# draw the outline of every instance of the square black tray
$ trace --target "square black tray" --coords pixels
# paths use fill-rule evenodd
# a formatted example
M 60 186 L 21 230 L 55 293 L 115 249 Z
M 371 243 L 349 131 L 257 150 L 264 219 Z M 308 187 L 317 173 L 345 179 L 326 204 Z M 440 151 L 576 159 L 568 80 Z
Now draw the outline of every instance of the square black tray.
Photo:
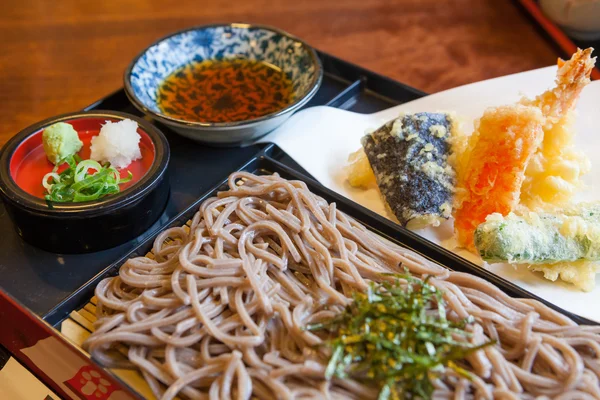
M 269 145 L 238 170 L 261 174 L 277 173 L 284 178 L 304 181 L 312 192 L 322 197 L 329 202 L 335 202 L 338 209 L 346 213 L 362 223 L 370 230 L 401 246 L 411 249 L 429 259 L 454 271 L 467 272 L 493 283 L 510 296 L 514 297 L 535 299 L 541 302 L 581 324 L 597 324 L 594 322 L 566 311 L 498 276 L 433 243 L 366 208 L 361 206 L 325 187 L 313 179 L 296 171 L 274 158 L 283 156 L 284 152 L 275 145 Z M 152 248 L 154 240 L 159 232 L 155 232 L 152 236 L 145 239 L 140 245 L 117 261 L 103 270 L 51 310 L 44 317 L 45 321 L 56 327 L 73 311 L 83 308 L 90 300 L 98 283 L 106 277 L 117 275 L 120 267 L 127 259 L 146 255 Z M 213 196 L 227 185 L 227 176 L 223 176 L 223 180 L 213 188 L 199 198 L 161 229 L 183 226 L 192 218 L 204 200 Z
M 128 243 L 106 251 L 80 255 L 68 255 L 45 252 L 22 241 L 5 212 L 4 205 L 0 203 L 0 288 L 37 314 L 43 316 L 57 304 L 111 263 L 136 247 L 228 174 L 238 168 L 263 149 L 265 145 L 254 145 L 243 148 L 211 148 L 181 137 L 165 126 L 159 125 L 169 140 L 171 151 L 171 161 L 168 171 L 171 184 L 171 194 L 169 202 L 162 216 L 146 233 Z M 323 83 L 319 91 L 307 106 L 326 105 L 362 113 L 373 113 L 424 96 L 422 92 L 323 53 L 319 53 L 325 72 Z M 114 110 L 140 115 L 121 89 L 85 108 L 85 110 Z M 283 153 L 278 153 L 275 157 L 299 170 L 299 166 Z

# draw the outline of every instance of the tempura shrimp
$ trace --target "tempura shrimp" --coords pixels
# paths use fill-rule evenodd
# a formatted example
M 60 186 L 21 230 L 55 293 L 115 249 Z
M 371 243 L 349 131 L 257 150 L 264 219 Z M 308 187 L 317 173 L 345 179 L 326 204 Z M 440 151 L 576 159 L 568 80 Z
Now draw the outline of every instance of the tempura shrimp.
M 582 151 L 578 150 L 575 145 L 574 112 L 577 100 L 582 90 L 590 81 L 590 75 L 595 63 L 595 58 L 591 58 L 592 48 L 584 50 L 578 50 L 572 58 L 565 62 L 559 59 L 559 68 L 556 81 L 556 87 L 544 93 L 532 100 L 524 99 L 521 104 L 532 105 L 540 108 L 545 118 L 543 141 L 533 156 L 527 167 L 521 193 L 521 203 L 525 206 L 532 209 L 542 209 L 567 203 L 582 185 L 582 176 L 590 170 L 591 166 L 589 160 Z
M 575 108 L 576 103 L 584 87 L 590 83 L 590 76 L 595 64 L 596 57 L 592 58 L 591 55 L 593 48 L 589 48 L 584 50 L 578 49 L 571 59 L 567 61 L 559 59 L 557 75 L 555 80 L 556 86 L 533 99 L 523 99 L 520 103 L 527 106 L 534 106 L 540 108 L 545 118 L 545 130 L 560 121 L 570 111 Z
M 595 61 L 590 57 L 592 49 L 580 50 L 567 62 L 560 60 L 555 87 L 532 100 L 524 99 L 519 104 L 488 109 L 476 123 L 474 134 L 469 137 L 463 153 L 456 161 L 457 177 L 456 199 L 454 210 L 455 228 L 460 246 L 473 249 L 473 231 L 490 214 L 497 212 L 505 215 L 514 210 L 523 198 L 522 192 L 528 198 L 539 198 L 541 193 L 548 190 L 546 177 L 541 176 L 541 171 L 551 171 L 554 164 L 565 161 L 565 149 L 557 149 L 549 144 L 565 141 L 564 135 L 557 135 L 557 131 L 568 125 L 569 116 L 583 88 L 590 81 L 589 77 Z M 580 168 L 574 174 L 577 179 L 586 168 Z M 566 154 L 569 160 L 573 159 L 573 152 Z M 557 181 L 554 176 L 550 181 Z

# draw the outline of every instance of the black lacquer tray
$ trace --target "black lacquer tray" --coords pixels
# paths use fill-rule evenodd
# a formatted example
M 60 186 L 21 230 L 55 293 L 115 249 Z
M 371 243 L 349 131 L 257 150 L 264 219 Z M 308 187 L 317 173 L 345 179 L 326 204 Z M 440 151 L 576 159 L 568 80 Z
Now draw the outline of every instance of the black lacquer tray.
M 0 204 L 0 288 L 40 316 L 44 316 L 60 302 L 107 267 L 150 237 L 173 218 L 230 173 L 246 163 L 264 149 L 265 145 L 254 145 L 243 148 L 215 148 L 202 145 L 181 137 L 162 125 L 157 125 L 168 138 L 171 149 L 171 161 L 168 171 L 171 184 L 171 196 L 163 215 L 146 233 L 128 243 L 106 251 L 80 255 L 64 255 L 43 251 L 24 242 L 17 234 L 4 209 L 4 204 Z M 323 83 L 319 91 L 307 106 L 326 105 L 361 113 L 373 113 L 424 96 L 422 92 L 323 53 L 319 53 L 325 72 Z M 141 115 L 129 101 L 122 89 L 84 108 L 88 110 L 99 109 L 121 111 L 137 115 Z M 304 171 L 282 152 L 273 150 L 272 157 L 300 171 Z
M 177 135 L 164 126 L 158 125 L 167 137 L 171 147 L 171 163 L 168 171 L 171 182 L 171 196 L 164 214 L 146 233 L 126 244 L 106 251 L 82 255 L 63 255 L 42 251 L 23 242 L 16 233 L 0 202 L 0 288 L 57 328 L 70 313 L 83 307 L 90 299 L 97 284 L 101 279 L 115 274 L 126 259 L 147 253 L 156 235 L 169 226 L 182 226 L 194 214 L 202 200 L 213 195 L 224 183 L 227 176 L 233 171 L 242 170 L 260 173 L 278 173 L 284 177 L 304 180 L 311 190 L 330 201 L 335 201 L 340 209 L 353 216 L 378 233 L 401 245 L 412 249 L 453 270 L 470 272 L 495 284 L 511 296 L 537 299 L 582 324 L 596 324 L 591 321 L 567 312 L 543 300 L 507 281 L 483 269 L 329 190 L 312 180 L 304 170 L 274 144 L 254 145 L 243 148 L 214 148 L 201 145 Z M 325 70 L 323 86 L 307 106 L 326 105 L 361 113 L 373 113 L 424 96 L 422 92 L 323 53 L 319 53 Z M 103 109 L 121 111 L 140 115 L 128 100 L 122 89 L 88 106 L 85 110 Z M 6 362 L 9 353 L 0 345 L 0 367 Z

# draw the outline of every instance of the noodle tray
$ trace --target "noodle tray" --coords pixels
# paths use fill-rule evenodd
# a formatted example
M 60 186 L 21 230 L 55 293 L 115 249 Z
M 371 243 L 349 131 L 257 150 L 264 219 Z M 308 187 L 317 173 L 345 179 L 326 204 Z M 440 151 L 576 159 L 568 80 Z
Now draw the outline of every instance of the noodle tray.
M 466 272 L 484 279 L 494 284 L 510 296 L 515 297 L 536 299 L 571 318 L 579 324 L 594 324 L 592 322 L 559 309 L 555 306 L 486 271 L 450 252 L 421 238 L 417 235 L 401 227 L 322 186 L 315 181 L 276 160 L 286 156 L 277 146 L 270 145 L 244 165 L 239 171 L 262 175 L 277 174 L 285 179 L 304 181 L 311 192 L 336 205 L 337 209 L 352 217 L 370 230 L 397 245 L 410 249 L 436 263 L 456 271 Z M 89 355 L 79 347 L 94 329 L 95 315 L 97 300 L 94 295 L 94 290 L 103 279 L 117 275 L 121 266 L 130 258 L 144 256 L 152 258 L 153 243 L 160 232 L 147 239 L 134 250 L 109 266 L 55 307 L 46 315 L 45 321 L 57 330 L 52 329 L 32 314 L 27 316 L 34 325 L 45 332 L 42 336 L 50 334 L 55 340 L 54 346 L 63 347 L 59 352 L 75 353 L 78 369 L 71 368 L 74 375 L 93 370 L 95 374 L 101 373 L 106 382 L 110 382 L 113 391 L 120 390 L 132 397 L 148 395 L 147 388 L 138 373 L 118 371 L 101 369 L 97 364 L 84 361 Z M 189 226 L 194 215 L 204 201 L 226 188 L 227 180 L 224 180 L 169 222 L 162 230 L 172 228 Z M 72 386 L 65 386 L 63 381 L 57 382 L 55 377 L 49 377 L 60 389 L 78 390 Z M 41 371 L 49 376 L 53 372 Z M 92 376 L 90 371 L 85 376 Z

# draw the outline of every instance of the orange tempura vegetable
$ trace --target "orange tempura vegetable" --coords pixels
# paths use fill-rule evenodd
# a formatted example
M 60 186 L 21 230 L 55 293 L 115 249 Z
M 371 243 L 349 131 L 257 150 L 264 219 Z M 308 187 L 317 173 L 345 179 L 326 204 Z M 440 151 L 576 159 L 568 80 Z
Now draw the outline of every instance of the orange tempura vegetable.
M 512 105 L 488 109 L 477 123 L 474 131 L 460 160 L 457 160 L 457 181 L 456 202 L 454 210 L 455 228 L 460 246 L 474 250 L 473 234 L 477 226 L 486 220 L 487 216 L 496 212 L 505 215 L 514 209 L 518 203 L 525 170 L 529 161 L 542 141 L 544 118 L 541 110 L 537 107 L 521 105 Z

